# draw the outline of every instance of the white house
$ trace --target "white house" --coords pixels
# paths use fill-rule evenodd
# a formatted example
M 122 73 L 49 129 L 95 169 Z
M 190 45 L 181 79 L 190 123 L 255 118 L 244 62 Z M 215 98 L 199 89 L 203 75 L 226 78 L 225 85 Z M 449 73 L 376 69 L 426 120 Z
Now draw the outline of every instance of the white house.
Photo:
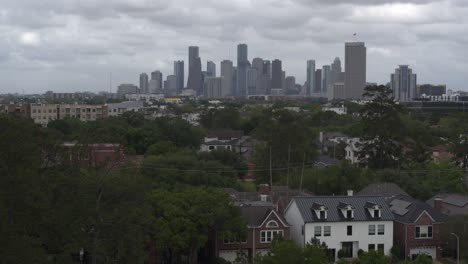
M 323 106 L 322 109 L 323 112 L 329 111 L 334 112 L 339 115 L 346 115 L 347 113 L 347 108 L 343 105 L 341 106 L 336 107 L 330 106 Z
M 290 234 L 291 239 L 303 246 L 314 238 L 326 243 L 332 255 L 338 258 L 338 253 L 341 249 L 345 257 L 350 258 L 357 258 L 359 249 L 366 251 L 373 250 L 383 251 L 385 255 L 389 255 L 393 244 L 393 223 L 394 217 L 383 197 L 375 196 L 352 196 L 352 192 L 349 196 L 309 197 L 295 197 L 289 204 L 285 211 L 285 219 L 291 225 Z
M 350 161 L 352 164 L 356 164 L 360 162 L 361 160 L 359 157 L 359 151 L 361 150 L 361 146 L 358 146 L 362 143 L 361 142 L 359 138 L 350 138 L 352 139 L 347 139 L 347 145 L 345 148 L 345 159 Z

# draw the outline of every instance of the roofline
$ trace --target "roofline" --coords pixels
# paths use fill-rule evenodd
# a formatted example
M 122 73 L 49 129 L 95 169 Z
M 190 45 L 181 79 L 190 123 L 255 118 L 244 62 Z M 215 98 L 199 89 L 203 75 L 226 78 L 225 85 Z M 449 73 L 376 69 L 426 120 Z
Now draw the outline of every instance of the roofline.
M 392 222 L 396 221 L 395 219 L 391 219 L 383 220 L 379 219 L 381 220 L 364 220 L 346 221 L 304 221 L 305 224 L 312 223 L 329 223 L 350 222 Z
M 269 214 L 265 217 L 263 221 L 260 225 L 259 227 L 263 226 L 263 225 L 268 218 L 269 218 L 272 213 L 274 213 L 276 216 L 280 221 L 283 225 L 284 226 L 288 226 L 290 225 L 285 224 L 281 218 L 275 211 L 276 210 L 271 210 Z
M 399 223 L 407 225 L 416 224 L 415 222 L 406 222 L 398 220 L 395 219 L 394 221 Z M 435 222 L 435 221 L 431 224 L 444 224 L 444 222 Z
M 433 222 L 435 222 L 435 219 L 425 210 L 423 210 L 419 216 L 418 216 L 414 222 L 415 223 L 419 220 L 424 213 L 426 213 L 427 217 L 428 215 L 429 217 L 432 221 Z

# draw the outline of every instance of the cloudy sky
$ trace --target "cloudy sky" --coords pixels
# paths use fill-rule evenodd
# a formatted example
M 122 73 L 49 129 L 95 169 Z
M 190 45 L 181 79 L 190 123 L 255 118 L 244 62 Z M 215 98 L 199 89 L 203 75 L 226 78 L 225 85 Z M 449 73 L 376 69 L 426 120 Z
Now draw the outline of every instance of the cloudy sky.
M 294 75 L 299 83 L 305 80 L 306 60 L 315 59 L 318 65 L 330 64 L 337 55 L 344 61 L 344 42 L 352 40 L 365 41 L 368 48 L 368 82 L 388 83 L 390 74 L 398 64 L 409 64 L 418 75 L 418 83 L 446 83 L 450 89 L 468 89 L 468 0 L 207 0 L 0 0 L 0 93 L 21 92 L 31 93 L 52 90 L 60 92 L 109 90 L 109 76 L 112 71 L 113 89 L 120 83 L 138 83 L 138 73 L 160 69 L 164 75 L 172 74 L 174 60 L 185 60 L 187 65 L 187 46 L 198 45 L 204 69 L 208 60 L 216 61 L 217 67 L 222 59 L 236 60 L 236 44 L 246 42 L 249 46 L 249 58 L 281 59 L 288 75 Z M 355 40 L 352 33 L 359 34 Z

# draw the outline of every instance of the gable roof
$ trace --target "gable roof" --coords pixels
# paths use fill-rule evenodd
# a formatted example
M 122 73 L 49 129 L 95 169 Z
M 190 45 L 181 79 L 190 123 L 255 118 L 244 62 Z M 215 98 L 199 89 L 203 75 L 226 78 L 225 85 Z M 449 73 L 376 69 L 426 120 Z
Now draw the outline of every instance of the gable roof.
M 214 131 L 208 131 L 206 137 L 211 138 L 218 138 L 218 140 L 227 140 L 238 139 L 242 138 L 243 135 L 244 137 L 244 132 L 241 130 L 216 130 Z
M 436 198 L 441 198 L 443 203 L 448 204 L 459 207 L 464 207 L 468 206 L 468 195 L 464 194 L 452 193 L 439 193 L 427 201 L 428 204 L 433 205 Z
M 382 196 L 387 200 L 389 200 L 397 196 L 402 195 L 411 196 L 396 184 L 394 183 L 382 182 L 384 183 L 375 183 L 371 184 L 364 188 L 359 192 L 358 191 L 357 195 L 377 195 Z
M 292 202 L 295 202 L 301 214 L 302 218 L 305 223 L 316 222 L 329 222 L 352 221 L 373 221 L 377 220 L 384 221 L 390 221 L 394 220 L 393 215 L 383 197 L 375 196 L 315 196 L 311 197 L 295 197 Z M 381 218 L 377 219 L 373 218 L 365 207 L 367 203 L 371 203 L 376 204 L 382 207 Z M 314 204 L 319 204 L 328 208 L 327 219 L 317 219 L 315 213 L 311 212 L 313 211 Z M 340 206 L 344 204 L 354 207 L 354 219 L 345 219 L 341 212 Z
M 414 223 L 419 219 L 423 212 L 426 212 L 430 218 L 431 218 L 437 223 L 443 222 L 446 220 L 447 216 L 439 212 L 426 203 L 415 199 L 408 196 L 401 195 L 394 198 L 389 201 L 390 209 L 394 214 L 395 220 L 404 223 Z
M 258 227 L 262 225 L 268 217 L 272 214 L 276 215 L 277 217 L 284 226 L 289 226 L 286 220 L 276 213 L 272 207 L 273 206 L 239 206 L 240 211 L 241 215 L 245 220 L 247 224 L 248 227 Z

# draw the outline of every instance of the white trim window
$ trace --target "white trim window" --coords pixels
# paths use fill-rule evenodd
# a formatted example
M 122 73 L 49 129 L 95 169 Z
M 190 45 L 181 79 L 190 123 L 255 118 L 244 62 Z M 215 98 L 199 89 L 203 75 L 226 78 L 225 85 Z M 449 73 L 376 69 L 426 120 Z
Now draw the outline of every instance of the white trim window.
M 376 233 L 376 226 L 374 225 L 369 225 L 368 228 L 368 235 L 375 235 Z
M 273 227 L 279 227 L 278 223 L 276 221 L 272 220 L 270 220 L 266 225 L 266 227 L 270 228 Z
M 383 225 L 378 225 L 378 235 L 384 235 L 385 233 L 385 225 L 381 224 Z
M 420 239 L 431 238 L 433 237 L 433 227 L 429 225 L 424 225 L 426 226 L 416 226 L 415 230 L 416 232 L 416 238 Z
M 263 243 L 271 243 L 275 237 L 283 237 L 284 232 L 282 231 L 284 230 L 264 230 L 260 232 L 260 242 Z
M 322 227 L 320 226 L 315 226 L 314 229 L 314 237 L 320 237 L 322 234 Z
M 323 235 L 326 236 L 331 236 L 331 226 L 324 226 Z

